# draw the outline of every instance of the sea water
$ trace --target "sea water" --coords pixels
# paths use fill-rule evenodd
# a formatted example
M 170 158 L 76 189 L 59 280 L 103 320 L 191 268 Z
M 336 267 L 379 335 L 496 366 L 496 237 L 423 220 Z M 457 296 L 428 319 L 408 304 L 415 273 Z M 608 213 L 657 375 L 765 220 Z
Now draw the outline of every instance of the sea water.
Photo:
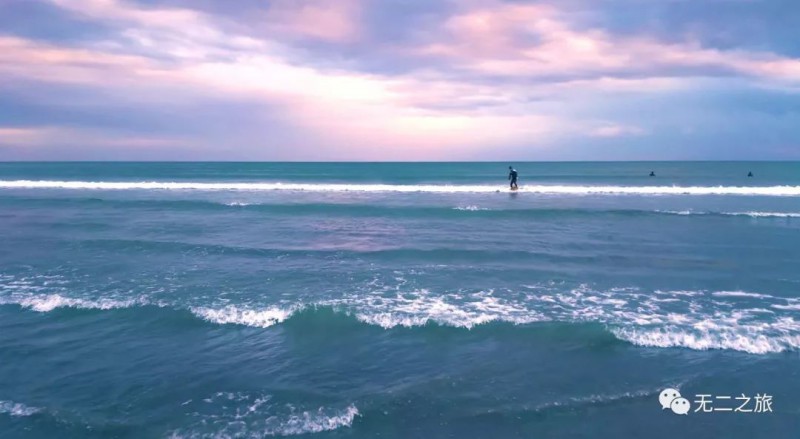
M 655 163 L 0 163 L 0 438 L 253 438 L 300 435 L 318 438 L 494 438 L 568 437 L 630 438 L 796 438 L 800 424 L 800 163 L 729 162 Z M 658 396 L 664 388 L 676 388 L 693 406 L 684 417 L 662 407 Z M 736 407 L 761 394 L 761 411 L 714 411 Z M 508 165 L 518 169 L 520 190 L 508 191 Z M 715 404 L 702 408 L 697 395 L 709 395 Z

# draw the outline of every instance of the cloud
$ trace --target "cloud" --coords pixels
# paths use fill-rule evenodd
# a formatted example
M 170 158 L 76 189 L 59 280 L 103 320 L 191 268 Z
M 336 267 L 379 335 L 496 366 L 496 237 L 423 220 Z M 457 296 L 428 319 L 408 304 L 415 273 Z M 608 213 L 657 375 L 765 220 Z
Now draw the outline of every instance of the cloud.
M 78 40 L 39 39 L 34 33 L 0 35 L 0 93 L 67 111 L 80 109 L 84 126 L 42 127 L 33 133 L 7 131 L 21 141 L 26 136 L 56 143 L 84 136 L 91 145 L 124 148 L 107 137 L 115 134 L 177 151 L 169 139 L 179 138 L 236 158 L 361 159 L 450 159 L 487 156 L 512 144 L 520 154 L 554 154 L 567 149 L 612 137 L 621 144 L 689 125 L 702 127 L 703 113 L 686 111 L 688 103 L 731 90 L 754 90 L 783 96 L 800 90 L 800 60 L 764 47 L 717 47 L 689 34 L 667 40 L 639 26 L 635 32 L 619 33 L 585 17 L 610 12 L 606 6 L 575 1 L 555 4 L 469 0 L 455 2 L 434 0 L 414 5 L 399 2 L 281 0 L 243 5 L 173 0 L 39 0 L 55 6 L 72 22 L 94 23 L 104 30 Z M 105 112 L 122 110 L 133 121 L 127 134 L 121 117 L 108 127 Z M 704 106 L 705 113 L 731 114 L 731 107 Z M 384 6 L 397 14 L 397 19 L 375 12 Z M 170 129 L 152 129 L 156 124 L 156 113 Z
M 125 147 L 140 148 L 183 147 L 190 145 L 185 139 L 148 136 L 115 132 L 107 132 L 96 130 L 78 129 L 71 127 L 49 126 L 21 127 L 7 127 L 0 127 L 0 148 L 16 147 L 35 148 L 57 144 L 67 146 L 71 145 L 85 147 Z
M 259 101 L 283 106 L 286 115 L 293 123 L 335 140 L 340 144 L 360 144 L 381 147 L 395 155 L 422 153 L 432 149 L 467 148 L 475 144 L 504 141 L 515 136 L 543 136 L 559 124 L 554 119 L 529 112 L 508 114 L 482 113 L 468 110 L 470 101 L 485 99 L 502 103 L 491 88 L 451 81 L 446 78 L 430 76 L 422 80 L 412 77 L 392 77 L 334 69 L 320 70 L 309 66 L 295 65 L 283 58 L 275 43 L 261 43 L 234 36 L 230 40 L 243 42 L 222 48 L 195 41 L 194 36 L 213 36 L 221 32 L 208 25 L 209 18 L 200 13 L 169 9 L 151 23 L 149 18 L 159 11 L 132 8 L 123 3 L 110 0 L 92 0 L 79 12 L 93 16 L 106 14 L 125 23 L 124 42 L 136 45 L 133 49 L 122 55 L 117 45 L 105 43 L 90 49 L 73 49 L 8 37 L 0 39 L 2 65 L 0 71 L 6 76 L 86 85 L 116 91 L 125 89 L 137 96 L 147 95 L 156 100 L 165 98 L 152 91 L 170 90 L 169 95 L 193 94 Z M 182 41 L 182 51 L 169 44 L 149 44 L 166 33 L 166 41 Z M 53 0 L 62 6 L 78 11 L 77 3 L 69 0 Z M 462 106 L 460 112 L 445 107 L 453 104 Z
M 360 18 L 362 7 L 360 0 L 338 0 L 334 2 L 307 0 L 278 0 L 270 3 L 268 10 L 265 16 L 266 26 L 276 33 L 284 33 L 297 37 L 303 37 L 336 43 L 348 43 L 357 41 L 362 33 Z
M 161 7 L 147 8 L 139 7 L 133 4 L 112 0 L 49 0 L 49 2 L 63 9 L 79 15 L 108 22 L 129 23 L 150 26 L 160 28 L 172 28 L 181 29 L 185 32 L 190 32 L 196 36 L 217 36 L 216 32 L 207 23 L 202 13 L 189 9 Z
M 608 138 L 628 136 L 637 136 L 645 134 L 647 131 L 640 127 L 615 124 L 606 124 L 593 129 L 589 131 L 588 135 L 592 137 L 601 137 Z
M 567 14 L 555 7 L 547 5 L 493 2 L 469 8 L 448 19 L 443 27 L 444 32 L 434 41 L 414 49 L 412 53 L 424 57 L 445 57 L 460 68 L 474 73 L 512 78 L 536 78 L 553 82 L 591 77 L 698 77 L 742 74 L 760 79 L 800 83 L 800 59 L 784 57 L 768 52 L 757 52 L 742 50 L 722 50 L 704 47 L 700 42 L 665 43 L 646 36 L 617 36 L 600 29 L 576 29 L 571 26 Z
M 117 86 L 126 78 L 146 75 L 157 68 L 155 62 L 140 56 L 102 52 L 79 48 L 64 47 L 13 37 L 0 36 L 0 73 L 6 78 L 24 78 L 52 82 L 82 84 L 96 84 L 100 85 L 113 80 Z

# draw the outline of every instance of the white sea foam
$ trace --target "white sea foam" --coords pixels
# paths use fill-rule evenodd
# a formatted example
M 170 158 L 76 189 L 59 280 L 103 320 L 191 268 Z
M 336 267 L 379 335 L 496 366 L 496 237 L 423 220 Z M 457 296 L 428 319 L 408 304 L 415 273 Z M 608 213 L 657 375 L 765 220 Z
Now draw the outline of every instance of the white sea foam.
M 725 213 L 728 215 L 742 216 L 757 217 L 755 218 L 762 217 L 787 218 L 800 218 L 800 213 L 794 212 L 739 212 L 737 213 Z
M 675 296 L 683 296 L 690 297 L 697 296 L 702 294 L 702 292 L 696 291 L 676 290 L 664 291 L 660 290 L 656 290 L 655 293 L 660 295 Z
M 288 436 L 318 433 L 351 426 L 356 417 L 360 416 L 357 407 L 352 404 L 342 409 L 320 407 L 313 410 L 300 410 L 289 404 L 277 404 L 270 395 L 252 395 L 236 392 L 218 392 L 215 396 L 201 400 L 203 404 L 193 403 L 200 411 L 191 414 L 200 421 L 187 432 L 175 431 L 168 437 L 175 438 L 260 438 L 278 436 Z
M 800 348 L 800 335 L 787 333 L 776 335 L 769 335 L 755 331 L 745 326 L 740 328 L 716 328 L 712 330 L 693 330 L 679 327 L 655 328 L 630 327 L 616 328 L 611 329 L 612 333 L 618 338 L 640 346 L 657 347 L 665 348 L 670 347 L 681 347 L 697 350 L 724 349 L 735 350 L 755 354 L 776 353 Z
M 41 411 L 41 409 L 34 407 L 30 407 L 23 404 L 10 401 L 0 401 L 0 413 L 4 413 L 8 414 L 12 416 L 30 416 L 37 413 Z
M 277 307 L 271 307 L 264 309 L 254 309 L 239 307 L 231 305 L 222 308 L 196 307 L 190 308 L 191 312 L 203 319 L 210 322 L 218 324 L 235 324 L 255 327 L 266 328 L 282 322 L 291 316 L 295 310 L 293 309 L 284 309 Z
M 747 291 L 646 291 L 635 288 L 596 289 L 586 284 L 572 287 L 559 283 L 527 285 L 519 290 L 478 290 L 432 291 L 422 288 L 414 289 L 404 277 L 394 273 L 395 283 L 370 282 L 361 290 L 348 295 L 304 303 L 252 303 L 217 305 L 213 304 L 155 302 L 149 297 L 75 297 L 66 293 L 44 294 L 32 283 L 5 277 L 0 284 L 0 304 L 12 304 L 43 313 L 62 308 L 73 308 L 105 310 L 153 305 L 189 311 L 199 318 L 215 324 L 229 324 L 268 328 L 286 321 L 299 311 L 318 306 L 331 308 L 336 312 L 350 315 L 362 322 L 386 328 L 424 326 L 430 324 L 470 329 L 493 322 L 528 324 L 537 322 L 598 323 L 605 325 L 620 339 L 639 345 L 699 349 L 729 349 L 758 354 L 800 349 L 800 324 L 794 320 L 800 310 L 800 300 Z
M 774 304 L 770 307 L 781 310 L 796 311 L 800 311 L 800 304 L 789 304 L 785 305 L 779 304 Z
M 343 309 L 354 314 L 360 321 L 385 328 L 421 326 L 430 323 L 469 329 L 486 323 L 498 321 L 520 324 L 551 321 L 564 322 L 594 322 L 606 324 L 617 338 L 639 345 L 665 347 L 680 347 L 703 350 L 710 349 L 728 349 L 757 354 L 773 353 L 800 348 L 800 326 L 785 312 L 742 306 L 742 302 L 728 301 L 723 309 L 712 297 L 724 297 L 734 299 L 756 298 L 763 301 L 783 300 L 766 294 L 738 291 L 659 291 L 655 294 L 627 289 L 596 291 L 585 284 L 567 291 L 549 286 L 529 286 L 534 292 L 519 296 L 507 291 L 496 295 L 491 292 L 448 294 L 434 294 L 426 290 L 395 294 L 383 291 L 378 294 L 356 296 L 335 302 Z M 790 305 L 774 305 L 773 309 L 795 309 Z
M 657 210 L 656 212 L 667 214 L 687 216 L 694 215 L 712 215 L 735 216 L 743 216 L 755 218 L 800 218 L 800 213 L 796 212 L 762 212 L 758 211 L 740 212 L 721 212 L 699 211 L 686 210 L 680 211 L 667 211 Z
M 359 413 L 355 405 L 350 405 L 344 411 L 334 414 L 329 413 L 327 410 L 321 408 L 313 412 L 306 411 L 300 414 L 295 414 L 286 419 L 277 422 L 275 426 L 264 431 L 268 435 L 278 435 L 282 436 L 315 433 L 334 430 L 343 427 L 350 427 Z
M 490 210 L 487 208 L 482 208 L 478 206 L 474 205 L 469 205 L 465 206 L 458 206 L 452 209 L 454 210 L 467 211 L 483 211 Z
M 656 212 L 665 214 L 678 215 L 686 216 L 691 215 L 700 215 L 707 214 L 704 212 L 697 212 L 689 210 L 679 211 L 670 211 L 656 210 Z
M 771 314 L 775 314 L 775 312 L 774 311 L 763 308 L 752 308 L 748 310 L 748 311 L 752 313 L 760 313 Z
M 470 329 L 476 326 L 496 321 L 500 321 L 521 324 L 545 320 L 537 311 L 525 308 L 524 304 L 493 296 L 491 292 L 478 292 L 467 297 L 457 294 L 437 295 L 424 289 L 392 296 L 354 296 L 341 300 L 328 302 L 334 306 L 341 306 L 354 312 L 357 319 L 365 323 L 380 326 L 387 329 L 399 326 L 407 327 L 422 326 L 430 323 Z
M 753 293 L 741 291 L 721 291 L 719 292 L 713 292 L 712 295 L 719 297 L 747 297 L 752 298 L 771 299 L 775 297 L 773 296 L 757 293 Z
M 135 306 L 140 306 L 150 304 L 143 298 L 127 299 L 123 300 L 119 299 L 105 298 L 92 299 L 67 297 L 57 294 L 38 294 L 34 295 L 16 295 L 0 298 L 0 304 L 16 304 L 24 308 L 39 312 L 49 312 L 59 308 L 97 309 L 104 310 L 123 308 L 127 308 Z
M 381 184 L 287 183 L 273 182 L 177 182 L 155 181 L 123 182 L 96 181 L 18 180 L 0 180 L 0 188 L 55 189 L 135 190 L 195 190 L 214 191 L 218 190 L 235 191 L 272 191 L 277 190 L 323 192 L 390 192 L 477 193 L 506 192 L 510 190 L 504 186 L 484 185 L 403 185 Z M 800 196 L 800 186 L 764 186 L 758 187 L 736 186 L 597 186 L 575 185 L 526 185 L 519 188 L 519 192 L 550 194 L 577 195 L 607 194 L 612 195 L 733 195 L 756 196 Z

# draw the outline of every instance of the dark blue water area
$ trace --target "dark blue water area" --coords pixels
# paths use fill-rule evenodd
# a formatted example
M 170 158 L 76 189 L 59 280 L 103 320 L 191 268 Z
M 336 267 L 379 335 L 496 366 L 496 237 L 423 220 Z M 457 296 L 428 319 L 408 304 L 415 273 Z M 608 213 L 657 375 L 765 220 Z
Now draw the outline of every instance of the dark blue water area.
M 604 163 L 514 164 L 524 178 L 536 178 L 539 185 L 569 185 L 568 193 L 460 191 L 465 185 L 504 185 L 506 163 L 426 164 L 2 163 L 0 175 L 0 436 L 14 438 L 223 438 L 300 437 L 385 438 L 671 437 L 792 438 L 800 431 L 800 270 L 800 198 L 792 193 L 799 183 L 797 163 Z M 771 396 L 770 412 L 696 412 L 700 394 L 711 394 L 717 408 L 737 407 L 737 397 Z M 151 188 L 137 183 L 148 182 L 248 183 L 247 189 Z M 660 406 L 659 394 L 675 387 L 692 407 L 684 417 Z M 721 192 L 707 195 L 668 194 L 646 188 L 677 184 Z M 598 186 L 633 187 L 628 195 L 591 192 Z M 308 183 L 315 184 L 305 191 L 259 184 Z M 727 189 L 746 185 L 763 194 L 736 195 Z M 93 189 L 85 182 L 122 183 L 124 187 Z M 19 180 L 45 182 L 44 186 L 11 184 Z M 643 175 L 654 169 L 657 182 Z M 739 174 L 752 170 L 755 181 Z
M 799 427 L 794 399 L 799 389 L 796 372 L 786 370 L 787 355 L 760 357 L 736 352 L 641 348 L 617 341 L 595 325 L 540 324 L 521 327 L 494 323 L 469 331 L 431 325 L 414 329 L 365 327 L 354 320 L 325 309 L 309 311 L 280 326 L 263 330 L 238 326 L 217 327 L 194 320 L 186 313 L 154 308 L 111 312 L 60 310 L 45 315 L 2 310 L 4 354 L 18 359 L 2 366 L 2 389 L 26 400 L 36 412 L 26 416 L 3 416 L 0 424 L 9 437 L 163 437 L 167 433 L 181 435 L 279 435 L 283 432 L 313 433 L 315 429 L 342 427 L 317 433 L 323 437 L 526 437 L 540 434 L 587 437 L 611 435 L 669 437 L 674 429 L 700 435 L 789 437 Z M 768 393 L 774 398 L 774 413 L 693 413 L 683 418 L 661 410 L 657 400 L 661 387 L 680 387 L 682 391 L 720 395 Z M 93 332 L 99 325 L 110 329 Z

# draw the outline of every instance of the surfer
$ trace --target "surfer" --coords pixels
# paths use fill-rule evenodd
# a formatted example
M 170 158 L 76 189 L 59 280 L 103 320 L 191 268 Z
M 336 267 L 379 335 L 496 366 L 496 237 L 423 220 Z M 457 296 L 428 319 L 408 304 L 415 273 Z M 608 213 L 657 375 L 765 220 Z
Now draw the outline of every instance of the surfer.
M 508 178 L 510 181 L 510 188 L 512 189 L 516 189 L 518 188 L 517 183 L 517 178 L 518 174 L 516 170 L 511 166 L 509 166 L 509 174 Z
M 747 174 L 748 177 L 753 177 L 753 173 L 752 172 L 748 172 L 748 176 Z
M 650 177 L 654 177 L 656 176 L 654 172 L 655 171 L 651 171 L 649 175 Z

